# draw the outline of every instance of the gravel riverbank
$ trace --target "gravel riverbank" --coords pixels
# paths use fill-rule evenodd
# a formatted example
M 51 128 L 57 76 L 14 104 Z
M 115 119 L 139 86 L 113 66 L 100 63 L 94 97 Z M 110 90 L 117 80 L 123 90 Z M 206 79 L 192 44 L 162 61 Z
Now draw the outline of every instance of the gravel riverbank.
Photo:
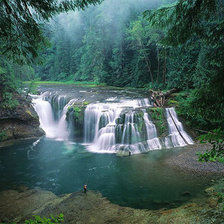
M 170 157 L 166 159 L 165 163 L 174 169 L 176 169 L 187 172 L 192 172 L 193 175 L 215 175 L 219 176 L 224 175 L 224 164 L 216 162 L 198 162 L 198 156 L 195 154 L 198 152 L 202 153 L 211 148 L 212 146 L 209 144 L 197 144 L 199 143 L 192 145 L 188 145 L 184 150 L 176 155 Z

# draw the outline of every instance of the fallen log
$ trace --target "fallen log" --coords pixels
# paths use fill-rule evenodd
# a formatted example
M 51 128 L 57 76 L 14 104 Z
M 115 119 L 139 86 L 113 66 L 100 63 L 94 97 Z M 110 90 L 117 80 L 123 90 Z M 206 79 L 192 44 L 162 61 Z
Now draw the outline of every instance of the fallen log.
M 151 101 L 152 101 L 154 106 L 157 107 L 163 107 L 165 103 L 166 98 L 170 96 L 172 94 L 179 91 L 178 90 L 177 88 L 172 88 L 174 89 L 169 90 L 166 92 L 159 91 L 155 91 L 151 89 L 149 91 L 151 95 Z

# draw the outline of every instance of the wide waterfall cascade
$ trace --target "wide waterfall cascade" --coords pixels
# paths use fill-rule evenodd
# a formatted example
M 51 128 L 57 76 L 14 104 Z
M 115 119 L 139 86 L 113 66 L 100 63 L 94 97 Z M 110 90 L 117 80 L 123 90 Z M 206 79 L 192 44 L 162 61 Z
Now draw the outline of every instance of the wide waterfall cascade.
M 193 140 L 190 137 L 184 130 L 182 123 L 179 121 L 176 113 L 173 107 L 171 108 L 166 108 L 166 113 L 169 131 L 169 135 L 165 140 L 165 144 L 166 148 L 176 147 L 181 146 L 185 146 L 188 144 L 194 144 Z
M 182 124 L 178 119 L 174 108 L 166 108 L 166 117 L 162 116 L 159 121 L 155 116 L 157 116 L 160 110 L 154 110 L 148 98 L 138 99 L 120 99 L 115 97 L 104 100 L 104 103 L 99 102 L 88 104 L 85 108 L 83 116 L 79 122 L 83 122 L 84 131 L 83 134 L 84 142 L 88 150 L 91 151 L 101 153 L 117 153 L 117 152 L 126 154 L 130 152 L 134 154 L 165 148 L 179 147 L 194 143 L 193 141 L 184 130 Z M 38 96 L 33 96 L 33 106 L 39 116 L 40 123 L 40 127 L 46 132 L 46 136 L 58 140 L 70 140 L 76 138 L 77 129 L 76 124 L 73 119 L 74 114 L 71 109 L 67 114 L 69 107 L 75 105 L 80 105 L 80 101 L 77 99 L 68 100 L 70 99 L 67 97 L 50 92 L 46 92 Z M 167 127 L 165 132 L 161 132 L 161 127 L 159 126 L 159 132 L 163 137 L 158 138 L 156 126 L 155 124 L 160 125 L 163 121 L 163 130 L 166 125 L 166 121 L 167 119 Z
M 74 101 L 75 100 L 70 100 L 69 103 L 65 104 L 65 97 L 61 97 L 55 98 L 58 105 L 57 104 L 58 111 L 54 111 L 56 110 L 51 106 L 53 105 L 49 101 L 49 94 L 46 92 L 41 95 L 36 96 L 32 95 L 33 101 L 32 99 L 33 106 L 39 117 L 40 122 L 40 126 L 45 132 L 47 137 L 52 138 L 54 138 L 58 140 L 68 140 L 69 134 L 69 133 L 66 120 L 66 115 L 68 108 Z M 55 117 L 55 112 L 58 114 L 58 118 Z
M 159 140 L 157 137 L 157 133 L 155 125 L 150 121 L 146 112 L 143 108 L 152 107 L 148 99 L 138 99 L 136 100 L 125 100 L 118 102 L 112 102 L 112 100 L 108 100 L 106 103 L 102 103 L 92 104 L 88 105 L 85 111 L 84 139 L 85 143 L 90 144 L 87 148 L 91 151 L 97 152 L 112 153 L 119 151 L 135 153 L 139 153 L 162 148 Z M 145 133 L 144 133 L 140 132 L 140 122 L 145 125 L 145 132 L 147 132 L 147 136 L 144 137 Z M 138 115 L 142 113 L 142 117 Z

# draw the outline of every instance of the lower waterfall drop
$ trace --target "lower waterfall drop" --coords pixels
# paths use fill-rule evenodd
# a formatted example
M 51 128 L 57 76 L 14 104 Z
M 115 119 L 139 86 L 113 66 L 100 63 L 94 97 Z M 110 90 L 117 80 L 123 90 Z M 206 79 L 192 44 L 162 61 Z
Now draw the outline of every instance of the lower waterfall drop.
M 185 146 L 188 144 L 194 144 L 193 140 L 190 137 L 184 130 L 182 123 L 179 121 L 176 113 L 173 107 L 171 108 L 166 108 L 166 113 L 169 131 L 169 137 L 168 135 L 165 139 L 165 144 L 166 148 L 176 147 L 181 146 Z
M 85 120 L 84 118 L 85 126 L 85 135 L 84 140 L 86 144 L 90 144 L 86 147 L 91 151 L 101 153 L 114 153 L 119 152 L 136 154 L 139 153 L 146 152 L 150 150 L 161 149 L 162 147 L 158 138 L 157 137 L 157 133 L 155 125 L 149 120 L 148 115 L 145 109 L 141 109 L 144 108 L 150 107 L 153 105 L 150 105 L 148 99 L 139 100 L 126 100 L 119 102 L 102 103 L 92 104 L 88 105 L 85 111 Z M 139 126 L 145 130 L 140 132 Z M 146 127 L 142 127 L 143 124 Z
M 158 137 L 157 138 L 157 133 L 156 126 L 152 123 L 153 122 L 149 120 L 148 115 L 145 110 L 143 110 L 144 114 L 144 119 L 146 127 L 147 134 L 147 138 L 148 148 L 149 146 L 150 150 L 161 149 L 162 147 Z

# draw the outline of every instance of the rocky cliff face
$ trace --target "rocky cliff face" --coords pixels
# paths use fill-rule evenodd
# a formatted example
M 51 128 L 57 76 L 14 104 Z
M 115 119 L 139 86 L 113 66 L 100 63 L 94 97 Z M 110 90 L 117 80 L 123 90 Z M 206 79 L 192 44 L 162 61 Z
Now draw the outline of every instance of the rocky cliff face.
M 21 139 L 26 138 L 39 137 L 43 135 L 44 135 L 44 131 L 40 128 L 39 127 L 39 120 L 38 116 L 32 106 L 30 101 L 23 98 L 17 94 L 14 95 L 19 104 L 14 108 L 3 108 L 0 101 L 0 143 L 7 140 Z

